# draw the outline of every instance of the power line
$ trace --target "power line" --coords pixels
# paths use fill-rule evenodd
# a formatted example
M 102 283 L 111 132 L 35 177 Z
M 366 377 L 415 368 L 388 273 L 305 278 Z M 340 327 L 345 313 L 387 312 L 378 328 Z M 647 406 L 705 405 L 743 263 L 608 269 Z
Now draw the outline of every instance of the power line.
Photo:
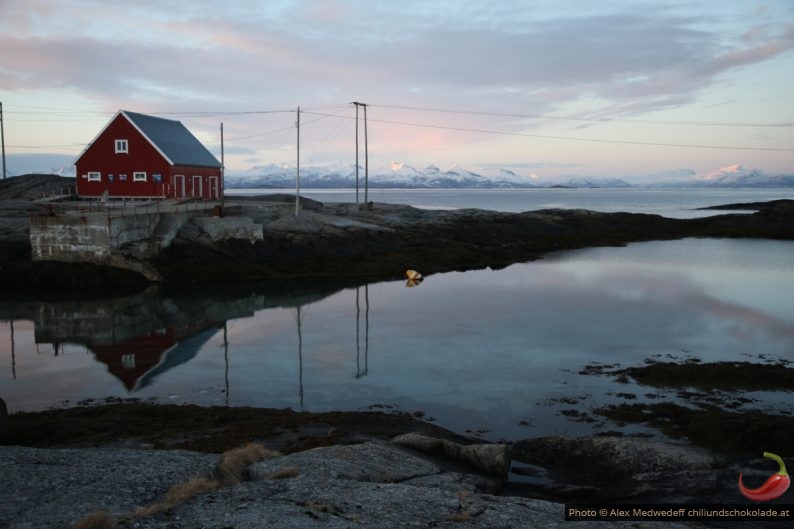
M 227 139 L 226 141 L 237 141 L 274 134 L 294 129 L 294 125 L 289 126 L 265 132 L 252 134 L 250 135 Z M 335 117 L 345 109 L 343 109 L 333 114 L 321 114 L 321 117 L 301 123 L 302 127 L 320 121 L 329 117 Z M 220 142 L 218 141 L 211 142 L 204 142 L 208 144 L 215 144 Z M 289 112 L 294 113 L 295 109 Z M 307 113 L 303 110 L 301 110 L 302 113 Z
M 369 105 L 375 107 L 443 113 L 490 116 L 497 117 L 506 117 L 553 120 L 600 123 L 656 124 L 675 125 L 710 126 L 751 127 L 772 127 L 789 128 L 794 127 L 794 122 L 711 122 L 660 120 L 630 120 L 610 118 L 583 118 L 515 113 L 505 113 L 451 109 L 397 105 L 377 104 Z
M 620 140 L 537 134 L 500 130 L 458 127 L 433 124 L 369 118 L 372 122 L 396 125 L 476 133 L 558 140 L 600 143 L 687 148 L 788 152 L 794 152 L 793 148 L 759 147 L 636 141 L 632 140 Z M 509 113 L 498 113 L 475 111 L 381 104 L 372 106 L 397 109 L 457 114 L 539 119 L 550 119 L 605 123 L 613 122 L 630 123 L 755 127 L 793 127 L 794 123 L 686 122 L 670 121 L 597 119 L 577 118 Z M 167 112 L 152 115 L 164 115 L 192 117 L 228 116 L 285 113 L 293 113 L 294 109 L 197 112 Z M 341 104 L 302 108 L 302 113 L 319 116 L 318 118 L 302 123 L 303 126 L 331 117 L 355 119 L 349 116 L 339 116 L 345 109 L 350 108 L 349 104 Z M 8 145 L 7 147 L 20 149 L 65 148 L 83 147 L 88 144 L 75 143 L 73 144 L 32 146 L 34 145 Z M 237 141 L 274 134 L 293 129 L 292 126 L 230 139 L 227 141 Z M 317 110 L 340 108 L 336 113 L 328 114 Z M 60 109 L 52 109 L 61 112 L 72 112 L 76 114 L 84 111 Z M 12 112 L 21 114 L 26 112 L 5 110 L 6 113 Z M 47 107 L 28 107 L 42 109 Z M 47 112 L 28 112 L 45 114 Z
M 9 145 L 8 147 L 14 148 L 25 149 L 55 148 L 66 148 L 81 147 L 85 147 L 88 143 L 79 144 L 75 144 L 57 145 L 41 145 L 37 146 L 27 145 Z
M 794 148 L 749 147 L 743 146 L 727 146 L 696 144 L 685 144 L 654 142 L 646 142 L 626 140 L 617 140 L 586 138 L 533 134 L 518 132 L 456 127 L 420 123 L 375 119 L 370 118 L 370 121 L 381 123 L 446 130 L 514 136 L 544 139 L 619 144 L 652 146 L 694 148 L 736 150 L 772 151 L 787 152 L 794 152 Z M 314 112 L 305 112 L 310 114 L 325 115 Z M 345 118 L 345 116 L 336 116 Z

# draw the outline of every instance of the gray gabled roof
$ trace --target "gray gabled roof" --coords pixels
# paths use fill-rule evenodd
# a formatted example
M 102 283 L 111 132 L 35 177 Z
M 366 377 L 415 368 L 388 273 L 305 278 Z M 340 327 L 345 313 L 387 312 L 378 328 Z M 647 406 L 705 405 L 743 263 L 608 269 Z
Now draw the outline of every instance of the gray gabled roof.
M 221 167 L 221 163 L 195 138 L 181 122 L 128 111 L 122 110 L 121 112 L 168 160 L 173 165 L 181 165 L 211 167 Z

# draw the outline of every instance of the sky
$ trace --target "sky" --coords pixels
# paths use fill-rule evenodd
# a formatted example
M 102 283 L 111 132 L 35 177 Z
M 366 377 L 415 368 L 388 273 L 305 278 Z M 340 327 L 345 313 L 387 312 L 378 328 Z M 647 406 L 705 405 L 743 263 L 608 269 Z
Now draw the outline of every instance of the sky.
M 271 164 L 296 164 L 296 108 L 301 107 L 301 165 L 355 163 L 355 101 L 366 103 L 368 151 L 371 167 L 400 162 L 415 166 L 501 167 L 542 177 L 565 175 L 626 177 L 689 169 L 703 174 L 734 163 L 772 173 L 794 173 L 794 2 L 787 0 L 684 0 L 628 1 L 388 0 L 229 0 L 224 1 L 0 0 L 0 93 L 8 164 L 71 162 L 120 108 L 180 120 L 214 153 L 220 156 L 220 122 L 224 124 L 225 164 L 230 171 Z M 359 125 L 362 159 L 364 127 L 361 107 Z

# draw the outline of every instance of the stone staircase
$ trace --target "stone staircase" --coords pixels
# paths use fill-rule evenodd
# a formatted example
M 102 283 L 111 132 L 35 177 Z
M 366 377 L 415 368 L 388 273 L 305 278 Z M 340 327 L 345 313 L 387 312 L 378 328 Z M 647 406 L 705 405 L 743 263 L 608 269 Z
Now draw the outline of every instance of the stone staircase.
M 168 247 L 188 218 L 183 214 L 177 213 L 161 213 L 159 222 L 152 233 L 152 237 L 160 242 L 161 248 Z

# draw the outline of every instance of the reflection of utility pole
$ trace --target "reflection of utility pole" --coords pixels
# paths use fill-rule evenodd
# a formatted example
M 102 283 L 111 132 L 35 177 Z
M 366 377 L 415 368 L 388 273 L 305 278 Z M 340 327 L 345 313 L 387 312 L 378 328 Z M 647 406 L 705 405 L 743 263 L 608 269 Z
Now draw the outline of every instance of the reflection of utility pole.
M 357 362 L 356 378 L 360 377 L 360 312 L 359 295 L 359 291 L 360 287 L 356 287 L 356 364 Z
M 223 336 L 224 348 L 225 370 L 225 403 L 228 408 L 229 405 L 229 373 L 228 350 L 227 327 L 227 323 L 228 322 L 224 321 Z
M 11 350 L 12 372 L 13 379 L 16 380 L 15 365 L 15 349 L 14 326 L 14 321 L 10 319 L 10 330 Z
M 298 343 L 299 369 L 299 393 L 300 405 L 302 411 L 304 407 L 303 375 L 302 368 L 302 340 L 301 317 L 301 312 L 303 306 L 299 305 L 297 311 L 297 321 Z
M 368 338 L 369 330 L 369 306 L 368 285 L 365 285 L 365 325 L 364 348 L 364 367 L 363 371 L 361 370 L 360 359 L 360 331 L 359 333 L 360 323 L 359 288 L 358 286 L 356 290 L 356 309 L 357 313 L 356 324 L 356 357 L 357 367 L 356 378 L 360 378 L 367 375 L 368 371 L 368 346 L 369 342 Z

